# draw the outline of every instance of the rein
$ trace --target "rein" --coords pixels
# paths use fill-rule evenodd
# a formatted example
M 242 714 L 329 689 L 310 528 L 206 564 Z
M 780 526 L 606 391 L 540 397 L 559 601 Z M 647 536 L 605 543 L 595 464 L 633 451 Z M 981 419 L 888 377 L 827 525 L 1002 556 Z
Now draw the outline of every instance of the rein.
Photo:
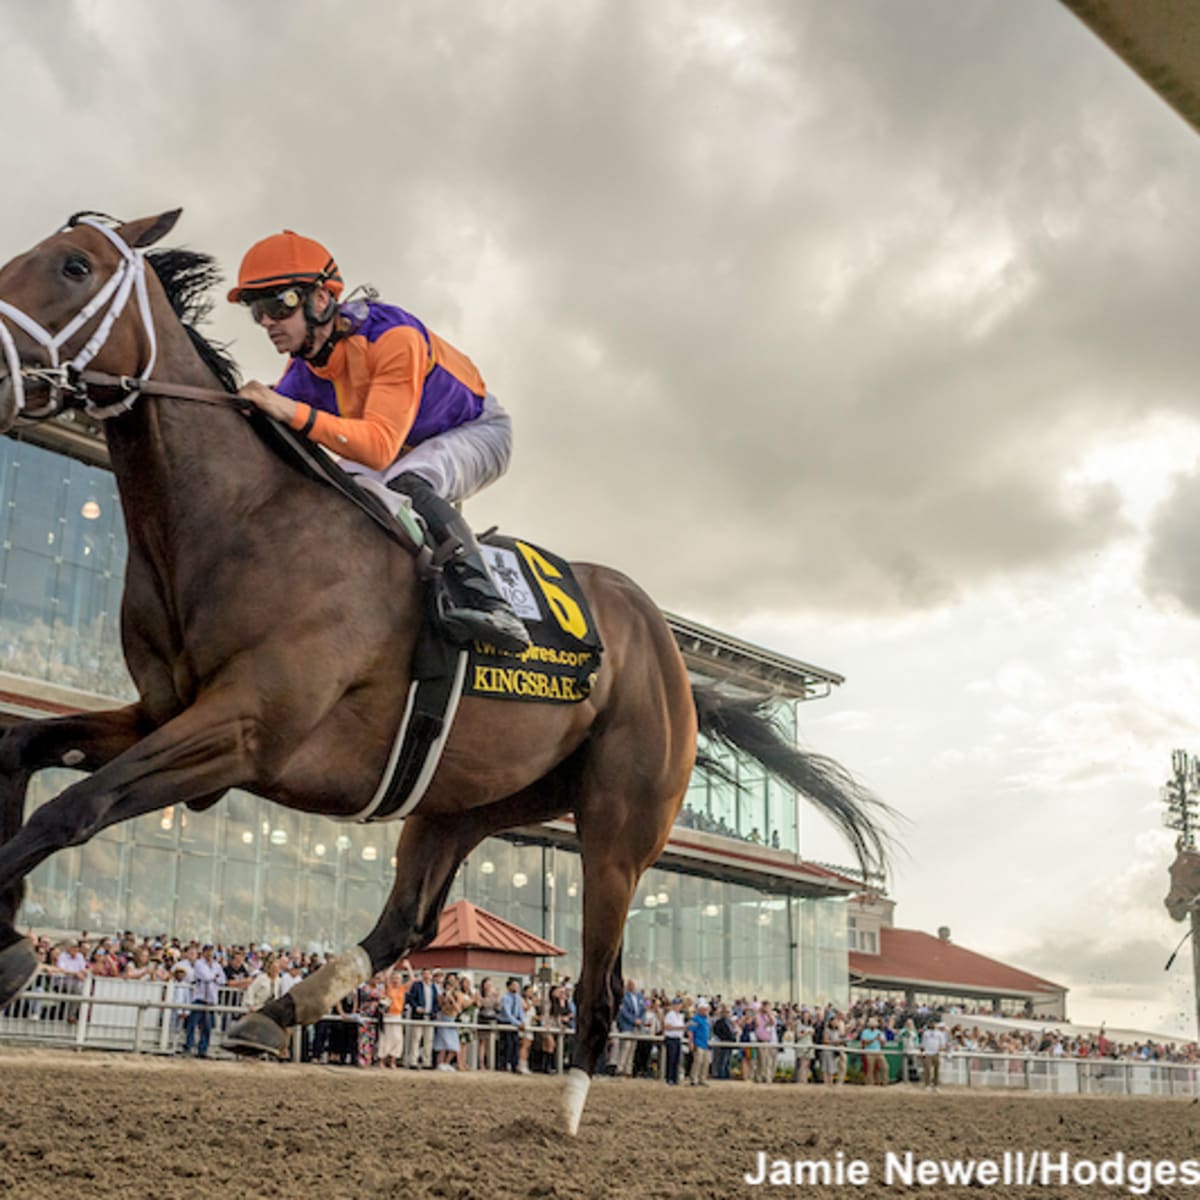
M 22 420 L 34 422 L 50 419 L 69 408 L 79 407 L 92 416 L 102 420 L 129 410 L 138 395 L 158 396 L 235 409 L 243 413 L 250 413 L 255 406 L 237 395 L 223 390 L 88 370 L 79 371 L 69 366 L 48 368 L 22 367 L 19 372 L 23 379 L 49 384 L 52 395 L 59 395 L 60 400 L 35 413 L 26 411 Z M 106 406 L 92 404 L 89 391 L 90 387 L 119 390 L 125 394 L 126 399 Z

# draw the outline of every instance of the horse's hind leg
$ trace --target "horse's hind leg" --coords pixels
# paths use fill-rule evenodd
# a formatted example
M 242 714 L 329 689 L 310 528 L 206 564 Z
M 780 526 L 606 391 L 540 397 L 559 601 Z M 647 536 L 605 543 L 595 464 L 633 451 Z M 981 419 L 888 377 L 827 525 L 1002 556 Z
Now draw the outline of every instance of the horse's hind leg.
M 461 862 L 482 839 L 502 830 L 532 823 L 565 813 L 567 789 L 572 778 L 571 764 L 563 764 L 556 772 L 512 797 L 479 809 L 441 814 L 416 811 L 405 820 L 396 852 L 395 882 L 385 907 L 373 930 L 359 944 L 299 982 L 286 996 L 268 1003 L 259 1011 L 240 1018 L 227 1030 L 224 1046 L 243 1052 L 283 1052 L 288 1027 L 317 1022 L 331 1007 L 362 982 L 409 953 L 426 945 L 435 938 L 444 901 Z
M 682 800 L 683 788 L 647 795 L 643 788 L 632 787 L 626 793 L 588 792 L 578 814 L 584 877 L 582 967 L 576 991 L 577 1031 L 564 1100 L 567 1133 L 576 1134 L 593 1074 L 601 1063 L 623 987 L 621 975 L 621 948 L 628 909 L 641 875 L 658 857 L 668 837 L 674 816 Z
M 413 814 L 405 820 L 397 849 L 395 883 L 384 910 L 372 931 L 353 950 L 338 956 L 301 981 L 284 996 L 231 1024 L 225 1039 L 225 1047 L 245 1053 L 264 1052 L 283 1053 L 288 1028 L 318 1021 L 351 990 L 406 954 L 427 944 L 435 938 L 444 902 L 460 863 L 475 845 L 496 827 L 484 810 L 443 817 Z

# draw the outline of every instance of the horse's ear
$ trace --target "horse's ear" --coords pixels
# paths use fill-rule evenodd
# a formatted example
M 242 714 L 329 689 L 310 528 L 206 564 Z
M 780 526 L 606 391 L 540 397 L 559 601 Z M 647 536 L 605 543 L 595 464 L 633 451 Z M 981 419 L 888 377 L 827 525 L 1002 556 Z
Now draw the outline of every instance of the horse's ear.
M 144 248 L 155 244 L 171 231 L 182 212 L 182 207 L 153 216 L 130 222 L 120 227 L 119 232 L 129 246 L 135 248 Z

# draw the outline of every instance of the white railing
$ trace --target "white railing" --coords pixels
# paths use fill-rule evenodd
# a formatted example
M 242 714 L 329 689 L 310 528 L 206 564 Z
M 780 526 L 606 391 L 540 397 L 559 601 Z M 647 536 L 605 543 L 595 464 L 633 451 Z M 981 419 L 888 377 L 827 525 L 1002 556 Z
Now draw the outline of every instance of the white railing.
M 244 1012 L 244 994 L 239 988 L 220 988 L 216 1005 L 200 1006 L 190 1003 L 191 985 L 91 976 L 81 980 L 55 973 L 39 972 L 25 990 L 0 1011 L 0 1042 L 168 1054 L 177 1053 L 184 1044 L 187 1013 L 202 1009 L 212 1017 L 209 1052 L 223 1053 L 223 1034 L 232 1019 Z M 500 1034 L 515 1028 L 496 1022 L 482 1024 L 457 1021 L 450 1026 L 461 1034 L 470 1031 L 473 1040 L 464 1050 L 472 1062 L 491 1068 L 495 1063 Z M 555 1069 L 562 1072 L 566 1037 L 561 1029 L 528 1025 L 523 1032 L 554 1037 Z M 431 1039 L 440 1022 L 397 1018 L 407 1031 L 416 1026 Z M 363 1018 L 330 1014 L 321 1021 L 358 1026 Z M 305 1030 L 293 1030 L 292 1057 L 299 1062 Z
M 171 1054 L 182 1047 L 187 1014 L 199 1007 L 190 1003 L 190 985 L 97 977 L 76 980 L 59 974 L 38 973 L 23 992 L 0 1011 L 0 1042 Z M 941 1056 L 942 1085 L 1062 1094 L 1200 1096 L 1200 1065 L 1126 1059 L 1057 1057 L 954 1050 Z M 473 1035 L 463 1052 L 474 1064 L 487 1069 L 494 1065 L 499 1035 L 513 1027 L 495 1023 L 454 1022 L 453 1029 Z M 244 1010 L 241 990 L 222 988 L 215 1006 L 205 1006 L 212 1019 L 210 1051 L 222 1052 L 223 1033 L 230 1021 Z M 553 1037 L 555 1069 L 563 1070 L 565 1043 L 572 1032 L 534 1026 L 524 1032 Z M 758 1043 L 711 1041 L 711 1050 L 729 1050 L 734 1062 L 756 1050 Z M 775 1043 L 778 1070 L 788 1076 L 793 1068 L 795 1046 Z M 662 1035 L 613 1033 L 610 1041 L 648 1042 L 661 1049 Z M 407 1033 L 416 1025 L 426 1032 L 437 1030 L 438 1023 L 402 1018 Z M 863 1063 L 860 1047 L 842 1046 L 852 1066 Z M 293 1058 L 299 1061 L 302 1030 L 294 1031 Z M 891 1061 L 904 1053 L 891 1045 L 882 1051 Z M 358 1018 L 330 1016 L 322 1019 L 358 1024 Z M 920 1072 L 921 1054 L 906 1055 Z M 820 1062 L 822 1046 L 813 1046 L 810 1055 Z
M 87 1048 L 129 1050 L 140 1052 L 173 1053 L 183 1043 L 186 1015 L 200 1007 L 190 1003 L 191 987 L 185 984 L 92 976 L 78 979 L 56 973 L 38 972 L 24 991 L 0 1012 L 0 1040 Z M 204 1007 L 212 1016 L 212 1046 L 219 1046 L 222 1031 L 233 1015 L 242 1012 L 241 994 L 235 989 L 220 989 L 218 1005 Z

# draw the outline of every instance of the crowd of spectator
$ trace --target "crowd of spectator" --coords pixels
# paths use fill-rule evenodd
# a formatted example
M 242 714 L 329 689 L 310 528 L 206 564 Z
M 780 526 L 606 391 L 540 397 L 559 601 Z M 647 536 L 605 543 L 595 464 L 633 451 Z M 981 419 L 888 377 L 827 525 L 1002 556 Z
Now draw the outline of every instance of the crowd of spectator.
M 747 834 L 728 823 L 722 815 L 714 819 L 707 811 L 694 808 L 686 801 L 676 819 L 676 824 L 682 827 L 712 833 L 758 845 L 768 845 L 772 848 L 780 849 L 779 831 L 773 830 L 767 838 L 754 826 Z
M 1011 1063 L 1030 1056 L 1200 1064 L 1200 1043 L 1118 1042 L 1104 1033 L 1063 1032 L 1031 1020 L 1001 1028 L 981 1024 L 955 1009 L 909 1008 L 897 999 L 861 1000 L 844 1009 L 719 996 L 672 995 L 661 989 L 644 990 L 628 979 L 613 1024 L 605 1069 L 614 1074 L 707 1086 L 709 1079 L 768 1083 L 781 1079 L 835 1086 L 850 1081 L 881 1084 L 897 1078 L 936 1087 L 938 1061 L 946 1053 L 1007 1055 Z M 546 987 L 515 977 L 480 977 L 452 970 L 415 969 L 406 960 L 358 987 L 302 1036 L 302 1059 L 365 1068 L 497 1069 L 520 1074 L 556 1071 L 562 1059 L 557 1042 L 562 1038 L 568 1055 L 575 1019 L 574 991 L 568 978 Z M 70 938 L 56 944 L 44 936 L 34 939 L 42 969 L 60 993 L 81 992 L 87 976 L 170 983 L 172 1002 L 189 1006 L 180 1023 L 181 1053 L 206 1056 L 214 1022 L 228 1017 L 207 1010 L 233 1004 L 252 1011 L 281 996 L 328 957 L 284 947 L 209 944 L 166 936 L 140 937 L 129 932 L 116 936 Z

